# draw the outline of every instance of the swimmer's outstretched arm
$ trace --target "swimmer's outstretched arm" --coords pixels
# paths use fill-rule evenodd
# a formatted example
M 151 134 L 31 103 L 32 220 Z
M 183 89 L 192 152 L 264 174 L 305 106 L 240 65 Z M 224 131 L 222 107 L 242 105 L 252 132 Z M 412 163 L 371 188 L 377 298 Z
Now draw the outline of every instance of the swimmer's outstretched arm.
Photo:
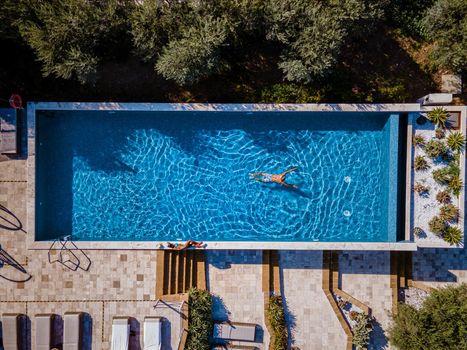
M 266 174 L 263 172 L 257 172 L 253 173 L 250 173 L 250 176 L 263 176 Z
M 298 167 L 294 167 L 288 170 L 281 174 L 284 175 L 285 175 L 298 169 Z
M 298 189 L 298 186 L 290 184 L 283 182 L 280 183 L 280 184 L 285 186 L 287 187 L 291 187 L 297 189 Z

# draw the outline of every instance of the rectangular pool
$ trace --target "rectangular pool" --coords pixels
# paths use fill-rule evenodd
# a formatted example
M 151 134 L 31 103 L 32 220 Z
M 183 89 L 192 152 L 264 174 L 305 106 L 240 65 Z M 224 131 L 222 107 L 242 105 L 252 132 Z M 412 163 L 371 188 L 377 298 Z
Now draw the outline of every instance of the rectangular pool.
M 35 117 L 36 142 L 35 235 L 37 241 L 50 240 L 62 235 L 72 235 L 75 240 L 90 241 L 165 241 L 170 240 L 314 242 L 396 242 L 397 217 L 399 115 L 385 112 L 269 112 L 161 111 L 37 110 Z M 286 177 L 288 183 L 297 185 L 298 189 L 254 181 L 249 177 L 252 172 L 280 173 L 292 167 L 298 167 Z

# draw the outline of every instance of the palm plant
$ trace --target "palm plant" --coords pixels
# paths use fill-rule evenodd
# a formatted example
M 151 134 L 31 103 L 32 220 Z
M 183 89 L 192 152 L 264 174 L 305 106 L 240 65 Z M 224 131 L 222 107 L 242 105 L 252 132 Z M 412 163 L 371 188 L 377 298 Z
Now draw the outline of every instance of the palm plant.
M 447 221 L 457 221 L 459 214 L 459 209 L 455 206 L 452 204 L 446 204 L 441 207 L 439 217 L 444 220 Z
M 451 202 L 451 197 L 448 191 L 441 191 L 436 194 L 436 199 L 439 203 L 446 204 L 447 204 Z
M 461 190 L 463 186 L 463 183 L 461 179 L 460 181 L 460 178 L 456 176 L 457 177 L 454 177 L 449 181 L 448 186 L 451 191 L 455 196 L 459 196 Z
M 444 108 L 440 107 L 437 107 L 427 113 L 427 116 L 430 121 L 434 124 L 440 127 L 444 127 L 446 123 L 449 118 L 449 113 Z
M 445 241 L 451 245 L 458 245 L 462 242 L 462 238 L 463 234 L 461 229 L 460 228 L 451 226 L 451 227 L 446 228 L 442 236 L 444 241 Z
M 426 143 L 426 141 L 423 135 L 414 135 L 413 138 L 413 143 L 416 147 L 417 146 L 423 147 Z
M 461 132 L 458 131 L 450 133 L 447 139 L 447 145 L 454 151 L 461 151 L 465 146 L 466 140 L 464 136 Z
M 428 223 L 430 231 L 437 235 L 442 235 L 445 230 L 447 227 L 447 225 L 445 221 L 439 217 L 438 216 L 434 216 Z
M 429 166 L 424 156 L 419 155 L 415 157 L 414 164 L 414 169 L 417 171 L 421 171 L 426 170 L 430 167 Z
M 186 350 L 194 350 L 209 349 L 210 347 L 209 339 L 213 329 L 212 310 L 212 296 L 207 290 L 199 290 L 195 288 L 191 288 L 189 291 L 189 298 L 188 302 L 189 306 L 189 325 L 187 341 L 185 347 Z

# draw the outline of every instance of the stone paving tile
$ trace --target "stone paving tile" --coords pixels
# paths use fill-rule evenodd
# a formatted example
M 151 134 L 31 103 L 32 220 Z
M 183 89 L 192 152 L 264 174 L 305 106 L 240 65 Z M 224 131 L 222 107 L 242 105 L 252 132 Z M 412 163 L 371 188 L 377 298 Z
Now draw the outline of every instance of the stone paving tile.
M 26 177 L 27 161 L 24 159 L 14 159 L 16 160 L 0 161 L 0 181 L 12 180 L 17 181 L 27 181 Z
M 422 282 L 430 286 L 437 287 L 452 283 L 467 283 L 467 252 L 465 247 L 457 249 L 441 249 L 423 248 L 413 253 L 413 274 L 414 280 Z
M 261 326 L 263 331 L 263 344 L 254 344 L 260 349 L 267 349 L 269 336 L 264 321 L 264 299 L 262 291 L 262 251 L 257 251 L 224 250 L 222 251 L 208 251 L 207 257 L 208 269 L 208 288 L 214 295 L 213 317 L 217 320 L 221 321 L 228 320 L 235 322 L 255 323 Z
M 294 325 L 292 331 L 294 341 L 292 345 L 302 350 L 345 349 L 347 338 L 322 289 L 322 251 L 280 251 L 280 264 L 283 282 L 283 294 L 285 298 L 286 314 L 288 324 Z
M 390 287 L 390 256 L 389 252 L 375 251 L 345 251 L 340 255 L 339 264 L 341 280 L 341 289 L 359 300 L 370 307 L 376 322 L 373 333 L 369 350 L 383 349 L 388 348 L 385 332 L 390 324 L 390 315 L 392 304 L 392 295 Z

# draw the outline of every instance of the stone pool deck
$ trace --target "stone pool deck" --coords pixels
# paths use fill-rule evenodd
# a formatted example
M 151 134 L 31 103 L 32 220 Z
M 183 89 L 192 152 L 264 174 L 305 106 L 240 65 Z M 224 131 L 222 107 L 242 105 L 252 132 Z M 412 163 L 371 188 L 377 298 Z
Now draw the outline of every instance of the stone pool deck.
M 110 349 L 111 317 L 124 315 L 133 317 L 132 326 L 136 334 L 132 341 L 142 344 L 142 324 L 145 316 L 158 315 L 166 317 L 166 337 L 164 341 L 167 348 L 176 349 L 179 329 L 179 315 L 169 309 L 154 309 L 155 295 L 156 254 L 154 250 L 90 250 L 85 252 L 92 262 L 89 271 L 72 271 L 57 263 L 49 264 L 46 251 L 27 249 L 26 201 L 27 183 L 26 160 L 9 160 L 0 163 L 0 205 L 16 217 L 7 229 L 3 220 L 0 227 L 0 243 L 3 249 L 20 263 L 33 277 L 25 283 L 16 283 L 2 280 L 0 291 L 0 313 L 19 312 L 27 314 L 32 320 L 32 329 L 34 333 L 34 314 L 49 312 L 63 315 L 64 311 L 83 311 L 89 313 L 92 319 L 92 339 L 93 349 Z M 280 267 L 284 298 L 294 346 L 298 349 L 345 349 L 345 335 L 322 290 L 322 251 L 284 251 L 280 252 Z M 264 310 L 261 283 L 261 250 L 216 251 L 207 251 L 208 273 L 208 287 L 215 296 L 214 316 L 220 320 L 228 318 L 233 321 L 256 323 L 262 327 L 264 342 L 259 349 L 267 349 L 268 335 L 264 322 Z M 377 323 L 376 334 L 369 349 L 380 349 L 389 348 L 383 335 L 390 322 L 391 298 L 389 270 L 391 265 L 389 252 L 377 251 L 343 251 L 339 263 L 343 289 L 371 307 Z M 414 280 L 422 281 L 431 287 L 452 283 L 467 282 L 467 255 L 465 249 L 424 249 L 413 252 L 413 270 Z M 0 271 L 1 276 L 17 279 L 25 276 L 9 266 L 4 266 Z

